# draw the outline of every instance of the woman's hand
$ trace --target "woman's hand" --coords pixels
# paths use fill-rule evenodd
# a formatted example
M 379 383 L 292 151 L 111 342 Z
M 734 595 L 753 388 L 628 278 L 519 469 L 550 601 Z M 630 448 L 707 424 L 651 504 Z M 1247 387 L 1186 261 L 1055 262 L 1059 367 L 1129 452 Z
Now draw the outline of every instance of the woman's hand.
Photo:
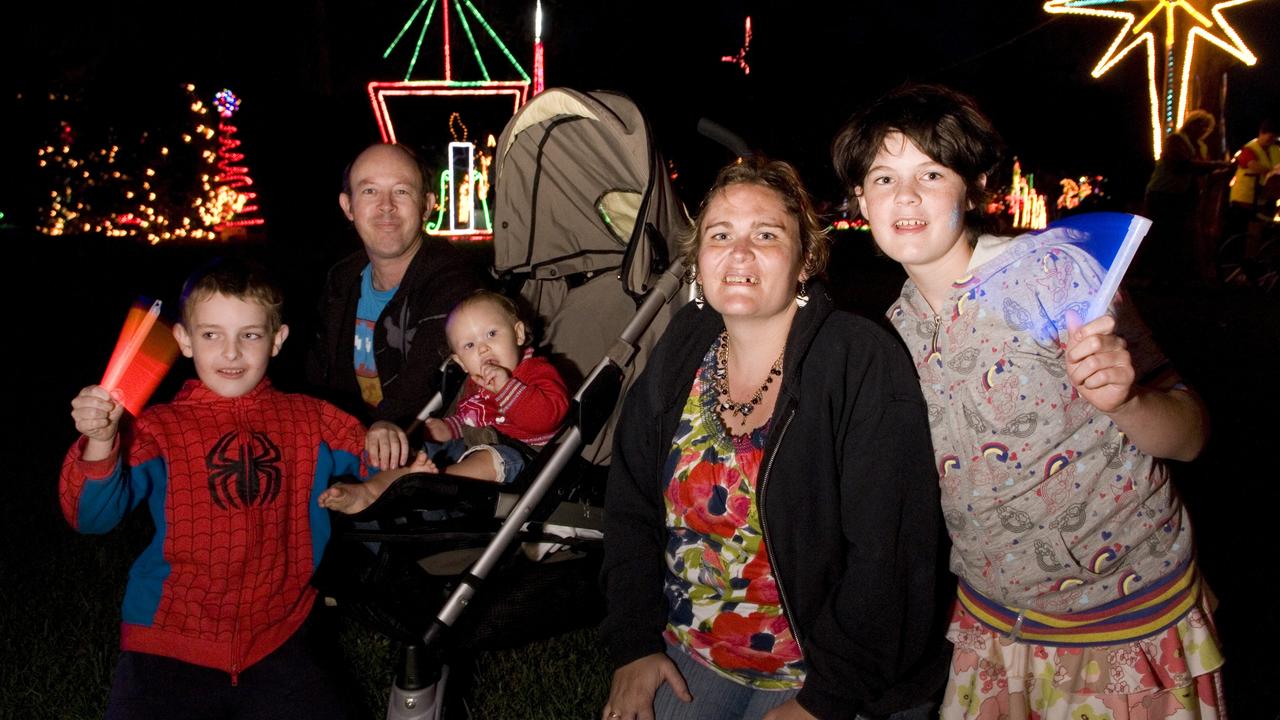
M 816 718 L 802 707 L 793 697 L 792 699 L 765 714 L 762 720 L 816 720 Z
M 1068 311 L 1068 335 L 1065 354 L 1067 374 L 1072 384 L 1083 398 L 1103 413 L 1110 414 L 1118 411 L 1135 396 L 1135 372 L 1125 340 L 1115 334 L 1116 320 L 1110 316 L 1104 316 L 1082 326 L 1079 317 Z
M 675 665 L 664 653 L 654 653 L 631 662 L 617 669 L 613 675 L 609 698 L 600 716 L 602 720 L 654 720 L 653 704 L 656 692 L 664 681 L 670 685 L 673 693 L 684 702 L 693 701 L 685 682 Z
M 381 470 L 398 468 L 408 462 L 410 448 L 407 437 L 399 425 L 386 421 L 375 421 L 366 435 L 366 449 L 369 459 L 369 464 Z

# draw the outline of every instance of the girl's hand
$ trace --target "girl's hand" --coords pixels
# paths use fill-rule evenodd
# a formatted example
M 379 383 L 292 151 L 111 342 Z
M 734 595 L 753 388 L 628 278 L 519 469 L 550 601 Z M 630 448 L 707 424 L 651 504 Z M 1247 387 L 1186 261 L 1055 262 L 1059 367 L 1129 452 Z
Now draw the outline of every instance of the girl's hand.
M 665 654 L 656 653 L 640 658 L 617 669 L 613 675 L 609 698 L 600 715 L 601 720 L 654 720 L 653 702 L 656 692 L 663 682 L 669 683 L 674 694 L 685 702 L 693 701 L 685 682 L 675 665 Z
M 93 385 L 85 388 L 71 401 L 72 415 L 77 430 L 88 439 L 81 457 L 86 460 L 103 460 L 109 455 L 119 428 L 119 423 L 125 409 L 125 405 L 100 385 Z
M 440 443 L 446 442 L 453 439 L 448 425 L 442 420 L 435 418 L 428 418 L 424 424 L 425 430 L 428 437 L 435 442 Z
M 816 720 L 816 718 L 802 707 L 793 697 L 792 699 L 765 714 L 762 720 Z
M 1066 369 L 1071 382 L 1082 397 L 1100 411 L 1109 414 L 1117 412 L 1135 397 L 1135 371 L 1124 339 L 1114 334 L 1116 322 L 1112 316 L 1104 316 L 1084 325 L 1080 325 L 1080 318 L 1072 311 L 1067 313 L 1068 333 L 1065 350 Z
M 392 469 L 403 466 L 408 460 L 410 448 L 407 436 L 399 426 L 387 421 L 375 421 L 366 434 L 366 450 L 369 460 L 369 464 L 381 470 Z

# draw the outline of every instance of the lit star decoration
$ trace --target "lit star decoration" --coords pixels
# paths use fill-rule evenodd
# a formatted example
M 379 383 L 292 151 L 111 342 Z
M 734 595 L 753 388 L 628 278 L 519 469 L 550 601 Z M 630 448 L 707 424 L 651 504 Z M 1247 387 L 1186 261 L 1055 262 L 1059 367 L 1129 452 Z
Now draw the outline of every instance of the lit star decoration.
M 749 51 L 752 34 L 751 19 L 748 15 L 745 20 L 744 40 L 742 46 L 736 55 L 728 55 L 720 57 L 722 62 L 736 64 L 746 75 L 750 75 L 750 67 L 746 60 L 746 56 Z
M 1101 77 L 1138 45 L 1146 46 L 1154 156 L 1160 157 L 1163 137 L 1179 126 L 1187 111 L 1188 85 L 1197 39 L 1203 39 L 1248 65 L 1255 65 L 1257 59 L 1222 15 L 1223 10 L 1254 0 L 1050 0 L 1043 5 L 1046 12 L 1097 16 L 1119 20 L 1123 25 L 1105 54 L 1091 72 L 1093 78 Z

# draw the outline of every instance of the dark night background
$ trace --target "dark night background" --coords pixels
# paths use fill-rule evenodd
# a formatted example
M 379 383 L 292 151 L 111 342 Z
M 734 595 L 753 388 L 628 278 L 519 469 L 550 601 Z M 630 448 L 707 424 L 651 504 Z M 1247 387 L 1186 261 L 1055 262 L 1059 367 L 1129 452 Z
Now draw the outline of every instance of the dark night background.
M 54 140 L 57 120 L 71 113 L 85 136 L 113 129 L 127 153 L 130 137 L 157 124 L 180 101 L 180 85 L 193 82 L 204 96 L 229 86 L 244 100 L 235 121 L 267 225 L 257 248 L 284 274 L 295 335 L 273 373 L 286 386 L 298 366 L 309 309 L 327 266 L 359 245 L 337 206 L 341 170 L 356 152 L 379 137 L 364 86 L 371 80 L 402 80 L 417 24 L 386 61 L 382 53 L 417 4 L 413 1 L 257 3 L 73 2 L 9 8 L 0 24 L 0 231 L 9 270 L 11 396 L 5 457 L 17 459 L 8 484 L 21 486 L 4 513 L 60 524 L 54 504 L 57 464 L 74 434 L 66 404 L 79 388 L 98 379 L 129 301 L 138 293 L 175 296 L 181 279 L 212 247 L 148 248 L 132 241 L 90 237 L 52 238 L 32 232 L 37 205 L 48 192 L 35 169 L 35 149 Z M 831 137 L 853 110 L 904 80 L 939 82 L 972 94 L 1053 202 L 1057 178 L 1103 174 L 1111 208 L 1137 212 L 1151 167 L 1145 61 L 1138 49 L 1100 80 L 1088 76 L 1118 28 L 1102 19 L 1050 15 L 1032 0 L 853 2 L 577 2 L 546 0 L 544 30 L 547 86 L 618 90 L 631 96 L 650 119 L 659 146 L 678 171 L 677 189 L 691 209 L 729 152 L 695 133 L 696 120 L 705 116 L 741 134 L 754 147 L 797 164 L 820 201 L 840 202 L 828 152 Z M 1176 468 L 1200 535 L 1201 564 L 1224 604 L 1219 615 L 1236 718 L 1278 717 L 1276 644 L 1280 639 L 1280 604 L 1274 597 L 1274 523 L 1280 492 L 1266 457 L 1274 454 L 1278 312 L 1276 296 L 1216 288 L 1183 292 L 1176 289 L 1136 297 L 1163 347 L 1210 405 L 1216 433 L 1202 459 Z M 1225 133 L 1210 138 L 1216 151 L 1232 152 L 1254 136 L 1261 117 L 1280 118 L 1280 0 L 1258 0 L 1225 12 L 1260 62 L 1247 68 L 1206 43 L 1197 44 L 1207 74 L 1226 73 Z M 865 235 L 841 237 L 832 275 L 847 303 L 869 314 L 883 310 L 899 275 L 869 252 Z M 473 0 L 526 70 L 532 72 L 533 0 Z M 27 539 L 15 534 L 0 549 L 0 582 L 39 583 L 38 573 L 58 571 L 17 550 Z M 441 79 L 440 37 L 429 34 L 413 79 Z M 479 79 L 464 36 L 454 28 L 454 79 Z M 749 76 L 719 58 L 738 52 L 747 14 L 753 21 Z M 495 78 L 511 79 L 511 68 L 482 37 L 486 62 Z M 448 132 L 443 118 L 413 132 L 432 137 Z M 70 95 L 72 103 L 50 103 L 50 93 Z

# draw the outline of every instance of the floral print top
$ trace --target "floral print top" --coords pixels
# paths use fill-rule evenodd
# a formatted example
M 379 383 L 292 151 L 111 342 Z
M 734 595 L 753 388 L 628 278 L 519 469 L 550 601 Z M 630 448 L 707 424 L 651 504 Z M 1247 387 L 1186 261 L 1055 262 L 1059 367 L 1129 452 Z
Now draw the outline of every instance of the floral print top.
M 664 493 L 668 536 L 666 554 L 668 569 L 665 592 L 671 607 L 666 634 L 669 643 L 682 645 L 690 655 L 723 676 L 738 683 L 762 689 L 790 689 L 802 686 L 805 668 L 800 649 L 782 610 L 778 590 L 767 554 L 756 499 L 756 482 L 769 425 L 739 437 L 728 434 L 718 413 L 713 380 L 716 346 L 713 342 L 696 375 L 666 462 L 671 477 Z
M 952 570 L 979 592 L 1009 608 L 1068 614 L 1095 608 L 1138 591 L 1183 566 L 1191 558 L 1191 535 L 1186 511 L 1169 482 L 1166 466 L 1140 451 L 1111 420 L 1078 395 L 1067 377 L 1062 343 L 1068 310 L 1083 316 L 1104 274 L 1097 262 L 1060 230 L 1007 239 L 984 236 L 977 246 L 992 258 L 972 266 L 935 314 L 910 280 L 887 315 L 913 356 L 928 409 L 944 515 L 953 544 Z M 1169 367 L 1127 302 L 1114 305 L 1118 333 L 1126 338 L 1140 384 Z

